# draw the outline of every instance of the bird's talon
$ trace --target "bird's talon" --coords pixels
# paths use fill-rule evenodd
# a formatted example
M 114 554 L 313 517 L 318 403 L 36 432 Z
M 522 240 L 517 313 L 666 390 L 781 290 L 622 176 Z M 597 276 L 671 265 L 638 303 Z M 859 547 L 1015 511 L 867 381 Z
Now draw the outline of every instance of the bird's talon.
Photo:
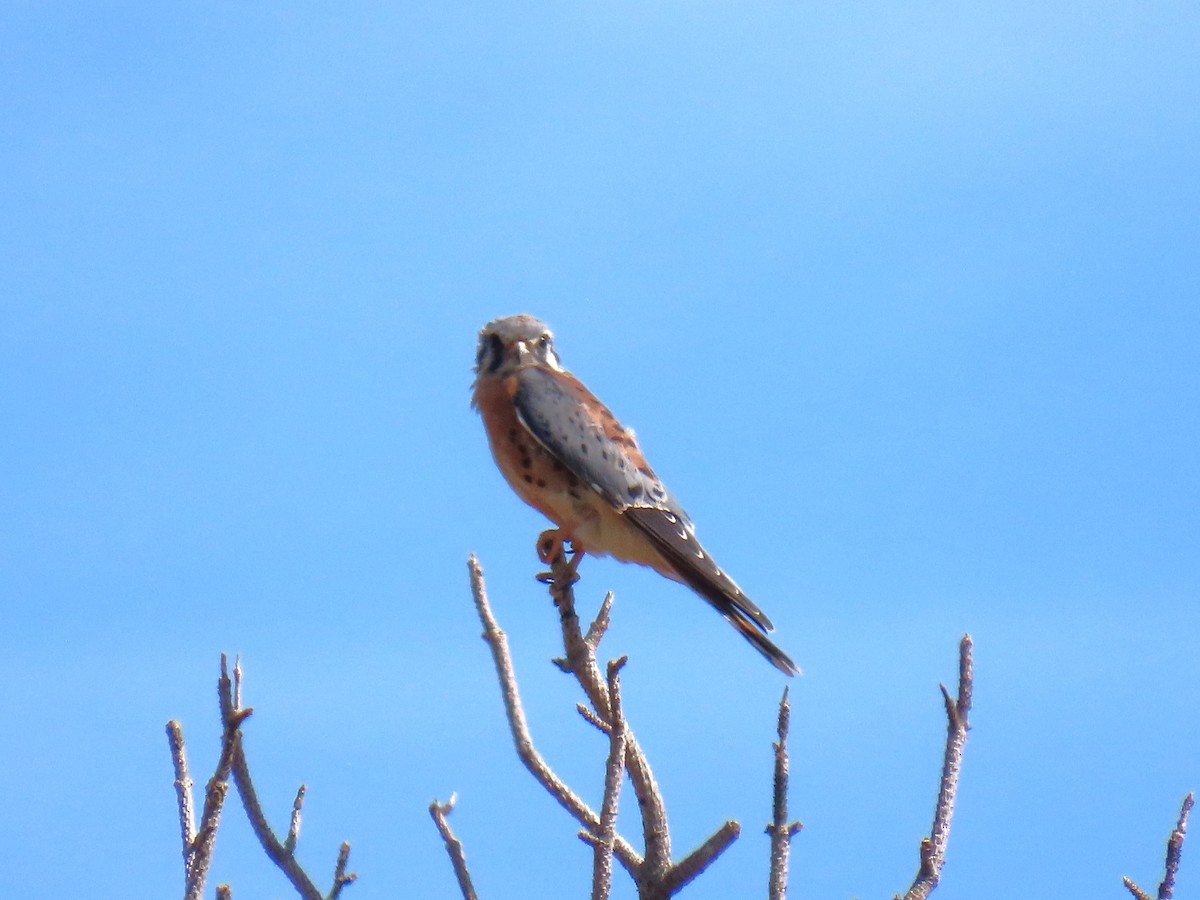
M 543 564 L 552 565 L 561 558 L 564 552 L 564 542 L 559 531 L 555 529 L 550 529 L 542 533 L 539 537 L 537 545 L 537 554 L 539 559 Z

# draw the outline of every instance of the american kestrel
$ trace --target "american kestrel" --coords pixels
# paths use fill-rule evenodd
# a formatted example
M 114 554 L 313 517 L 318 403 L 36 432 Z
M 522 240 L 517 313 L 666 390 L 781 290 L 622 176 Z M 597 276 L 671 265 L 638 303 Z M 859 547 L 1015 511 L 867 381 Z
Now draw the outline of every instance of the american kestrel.
M 481 414 L 493 455 L 504 477 L 522 500 L 542 512 L 559 527 L 548 535 L 570 541 L 576 565 L 585 552 L 648 566 L 666 577 L 689 586 L 712 605 L 770 662 L 789 676 L 800 672 L 792 660 L 764 635 L 774 629 L 770 620 L 715 563 L 696 539 L 692 520 L 647 463 L 635 438 L 593 394 L 559 363 L 547 325 L 530 315 L 519 315 L 490 321 L 479 334 L 472 403 Z

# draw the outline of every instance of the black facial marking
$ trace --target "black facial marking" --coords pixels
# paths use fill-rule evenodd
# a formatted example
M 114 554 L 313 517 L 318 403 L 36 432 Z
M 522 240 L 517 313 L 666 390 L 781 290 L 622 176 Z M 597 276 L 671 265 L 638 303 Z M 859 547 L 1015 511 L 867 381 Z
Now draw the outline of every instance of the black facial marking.
M 488 372 L 493 373 L 497 371 L 502 363 L 504 358 L 504 346 L 499 336 L 495 334 L 490 334 L 488 341 L 488 352 L 490 356 L 490 362 L 488 366 Z M 481 346 L 481 358 L 483 353 Z

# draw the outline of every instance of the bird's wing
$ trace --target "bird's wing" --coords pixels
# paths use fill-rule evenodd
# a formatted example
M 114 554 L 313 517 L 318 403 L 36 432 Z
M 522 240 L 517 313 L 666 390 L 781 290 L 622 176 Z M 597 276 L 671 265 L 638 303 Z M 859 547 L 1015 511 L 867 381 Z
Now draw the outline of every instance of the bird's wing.
M 569 373 L 530 367 L 519 371 L 514 401 L 519 419 L 541 445 L 555 457 L 573 474 L 603 496 L 614 509 L 621 512 L 632 506 L 669 510 L 677 508 L 678 504 L 646 463 L 631 432 L 621 426 L 609 410 Z M 677 510 L 685 522 L 687 515 Z
M 649 539 L 679 578 L 707 600 L 776 666 L 789 673 L 797 671 L 795 664 L 762 634 L 774 629 L 770 620 L 719 567 L 695 538 L 694 528 L 685 511 L 646 462 L 632 434 L 572 375 L 532 367 L 521 370 L 514 399 L 519 418 L 532 435 L 574 475 L 592 487 Z

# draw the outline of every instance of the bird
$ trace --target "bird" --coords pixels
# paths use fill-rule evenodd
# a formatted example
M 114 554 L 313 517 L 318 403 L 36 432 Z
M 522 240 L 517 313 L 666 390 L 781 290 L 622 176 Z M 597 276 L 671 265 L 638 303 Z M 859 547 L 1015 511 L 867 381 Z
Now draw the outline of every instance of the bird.
M 523 501 L 541 512 L 558 527 L 544 532 L 539 540 L 539 557 L 549 563 L 555 546 L 561 549 L 568 540 L 573 551 L 572 573 L 584 555 L 606 556 L 649 567 L 669 579 L 687 585 L 710 604 L 775 667 L 791 677 L 800 671 L 791 658 L 765 636 L 775 628 L 770 620 L 721 569 L 698 541 L 691 518 L 646 461 L 636 438 L 584 384 L 561 365 L 548 325 L 532 315 L 524 314 L 492 319 L 479 332 L 471 403 L 480 413 L 494 460 L 509 485 Z

